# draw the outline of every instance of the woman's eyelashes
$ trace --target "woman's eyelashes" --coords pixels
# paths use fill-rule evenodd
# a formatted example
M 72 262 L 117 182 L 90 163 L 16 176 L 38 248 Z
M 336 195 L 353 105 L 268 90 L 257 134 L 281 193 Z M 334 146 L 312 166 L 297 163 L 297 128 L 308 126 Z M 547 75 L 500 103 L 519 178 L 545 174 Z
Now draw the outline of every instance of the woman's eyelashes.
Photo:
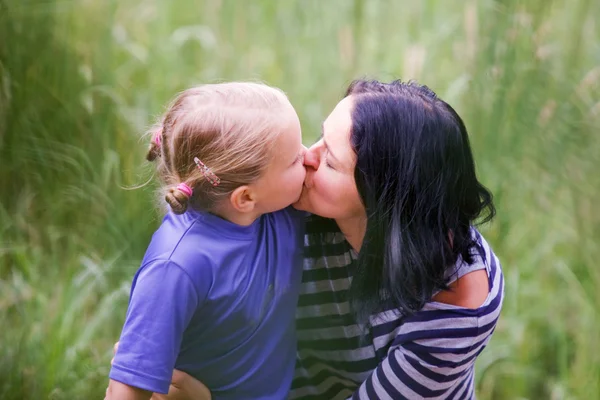
M 327 156 L 327 150 L 325 150 L 322 158 L 326 166 L 331 169 L 335 170 L 335 169 L 329 162 Z

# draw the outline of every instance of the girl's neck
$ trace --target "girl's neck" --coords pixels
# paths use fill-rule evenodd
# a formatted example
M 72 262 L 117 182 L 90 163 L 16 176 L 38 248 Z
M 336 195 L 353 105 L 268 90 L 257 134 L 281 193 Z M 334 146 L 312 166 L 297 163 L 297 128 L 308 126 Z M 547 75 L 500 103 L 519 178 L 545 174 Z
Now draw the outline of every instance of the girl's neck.
M 351 246 L 357 253 L 360 251 L 366 231 L 366 227 L 367 221 L 366 216 L 358 216 L 345 219 L 336 219 L 335 221 L 348 242 Z
M 228 221 L 241 226 L 248 226 L 252 224 L 252 223 L 263 214 L 251 213 L 243 213 L 236 210 L 232 207 L 223 207 L 219 207 L 212 212 L 214 214 Z

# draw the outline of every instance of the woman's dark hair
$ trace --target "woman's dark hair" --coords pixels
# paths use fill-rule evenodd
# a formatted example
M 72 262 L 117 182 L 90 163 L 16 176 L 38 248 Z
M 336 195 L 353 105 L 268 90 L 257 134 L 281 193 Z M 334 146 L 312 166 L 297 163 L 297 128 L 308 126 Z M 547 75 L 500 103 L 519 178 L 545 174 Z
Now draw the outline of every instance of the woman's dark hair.
M 368 218 L 365 236 L 359 254 L 349 294 L 350 302 L 359 322 L 367 322 L 370 315 L 390 305 L 408 315 L 421 309 L 437 290 L 447 289 L 446 271 L 461 257 L 467 264 L 472 262 L 472 250 L 475 244 L 469 228 L 476 222 L 485 223 L 496 215 L 491 193 L 477 180 L 473 158 L 465 125 L 453 108 L 439 98 L 426 86 L 398 81 L 383 83 L 376 81 L 356 80 L 349 86 L 346 95 L 354 98 L 350 144 L 358 157 L 354 173 L 356 184 Z

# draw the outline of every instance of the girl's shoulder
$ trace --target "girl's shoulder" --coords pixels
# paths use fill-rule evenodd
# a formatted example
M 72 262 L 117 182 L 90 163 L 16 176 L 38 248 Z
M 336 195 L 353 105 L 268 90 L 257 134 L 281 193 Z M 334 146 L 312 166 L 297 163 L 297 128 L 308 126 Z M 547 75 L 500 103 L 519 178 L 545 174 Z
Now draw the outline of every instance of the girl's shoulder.
M 305 223 L 305 220 L 309 214 L 304 211 L 297 210 L 292 205 L 277 211 L 266 214 L 264 215 L 270 218 L 280 219 L 283 218 L 287 219 L 291 219 L 297 222 Z
M 265 214 L 260 218 L 264 221 L 263 226 L 266 226 L 268 230 L 275 231 L 276 234 L 281 235 L 291 235 L 295 237 L 303 237 L 305 230 L 305 225 L 306 213 L 295 209 L 291 206 L 287 207 L 288 208 Z
M 142 264 L 148 263 L 154 260 L 165 260 L 176 264 L 182 269 L 190 273 L 207 272 L 213 269 L 216 264 L 215 258 L 229 249 L 228 243 L 230 239 L 213 228 L 211 223 L 206 221 L 198 215 L 187 212 L 180 215 L 169 213 L 164 217 L 162 223 L 153 235 L 146 251 Z
M 318 236 L 324 234 L 333 234 L 341 232 L 336 222 L 332 219 L 326 218 L 313 214 L 305 213 L 304 215 L 304 219 L 306 226 L 306 234 L 309 235 Z

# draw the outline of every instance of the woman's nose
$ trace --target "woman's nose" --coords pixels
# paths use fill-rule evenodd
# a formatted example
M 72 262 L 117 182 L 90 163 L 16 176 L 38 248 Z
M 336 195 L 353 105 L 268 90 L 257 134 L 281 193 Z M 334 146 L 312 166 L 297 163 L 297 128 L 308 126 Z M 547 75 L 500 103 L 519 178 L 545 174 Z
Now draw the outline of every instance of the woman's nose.
M 309 168 L 316 169 L 314 170 L 318 169 L 319 164 L 320 162 L 319 157 L 319 153 L 315 147 L 316 146 L 313 146 L 306 151 L 304 158 L 304 165 Z

